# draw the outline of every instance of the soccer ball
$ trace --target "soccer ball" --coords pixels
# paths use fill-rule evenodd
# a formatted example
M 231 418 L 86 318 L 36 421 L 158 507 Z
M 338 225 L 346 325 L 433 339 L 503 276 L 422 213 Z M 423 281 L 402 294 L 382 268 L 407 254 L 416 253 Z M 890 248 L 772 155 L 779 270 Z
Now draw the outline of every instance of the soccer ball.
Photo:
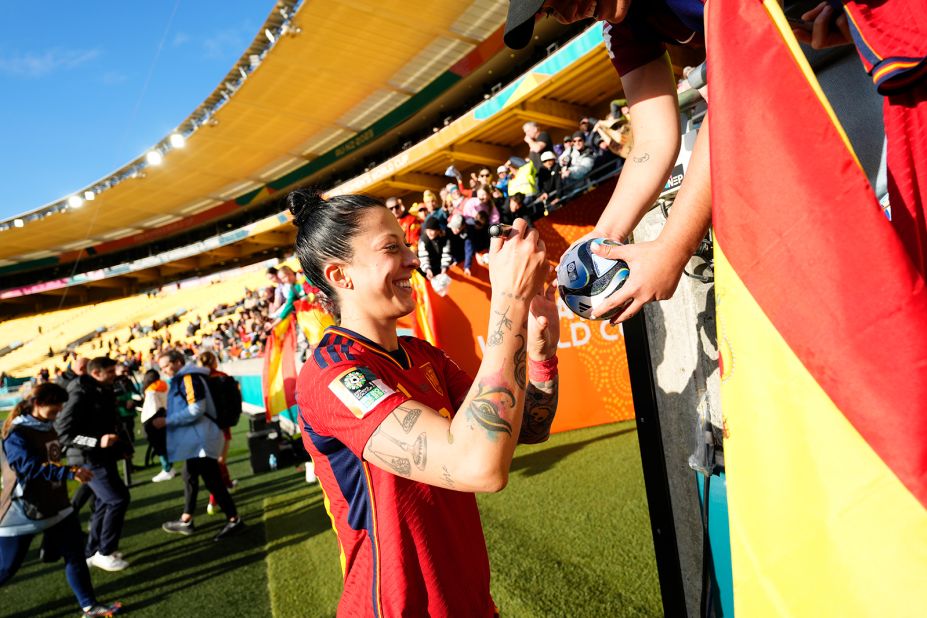
M 620 244 L 607 239 L 590 239 L 574 245 L 564 254 L 557 268 L 558 288 L 560 296 L 568 308 L 581 317 L 588 319 L 593 310 L 612 294 L 621 288 L 630 273 L 627 263 L 621 260 L 612 260 L 600 257 L 592 253 L 591 249 L 594 243 L 611 244 Z M 612 318 L 619 311 L 620 307 L 595 318 L 601 320 Z

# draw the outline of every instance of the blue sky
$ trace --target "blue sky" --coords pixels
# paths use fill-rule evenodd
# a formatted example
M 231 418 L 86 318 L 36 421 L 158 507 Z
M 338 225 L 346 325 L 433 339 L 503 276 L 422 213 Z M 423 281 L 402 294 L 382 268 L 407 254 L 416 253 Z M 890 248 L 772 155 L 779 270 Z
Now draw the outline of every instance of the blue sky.
M 0 218 L 6 218 L 69 195 L 126 164 L 171 131 L 208 96 L 250 44 L 275 4 L 274 0 L 163 0 L 150 2 L 72 2 L 50 3 L 5 2 L 0 5 L 0 140 Z

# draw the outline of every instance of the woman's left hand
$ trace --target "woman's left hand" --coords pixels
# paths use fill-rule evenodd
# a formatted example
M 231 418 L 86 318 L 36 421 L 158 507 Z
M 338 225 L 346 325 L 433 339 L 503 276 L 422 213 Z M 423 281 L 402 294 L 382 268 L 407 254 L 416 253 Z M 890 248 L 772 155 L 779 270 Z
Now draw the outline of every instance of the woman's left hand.
M 548 282 L 546 289 L 543 293 L 536 295 L 531 303 L 527 329 L 528 333 L 527 350 L 529 359 L 536 361 L 544 361 L 556 355 L 560 333 L 560 320 L 555 295 L 556 289 L 555 282 Z

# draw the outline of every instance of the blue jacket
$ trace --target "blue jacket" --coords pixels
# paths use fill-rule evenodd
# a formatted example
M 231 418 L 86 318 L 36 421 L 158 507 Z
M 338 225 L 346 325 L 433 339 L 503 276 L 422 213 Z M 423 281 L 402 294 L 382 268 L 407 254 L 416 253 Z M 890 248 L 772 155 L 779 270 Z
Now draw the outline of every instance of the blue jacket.
M 68 497 L 65 481 L 74 478 L 71 468 L 60 464 L 61 452 L 57 434 L 52 423 L 39 420 L 29 414 L 14 418 L 10 433 L 3 441 L 2 473 L 4 484 L 0 506 L 0 537 L 17 536 L 41 532 L 58 523 L 72 512 Z M 33 512 L 27 517 L 26 512 L 30 508 L 41 508 L 41 514 Z
M 167 456 L 170 461 L 179 462 L 194 458 L 206 457 L 217 459 L 221 455 L 224 442 L 224 435 L 214 420 L 216 416 L 215 407 L 205 382 L 210 370 L 187 363 L 171 380 L 167 397 Z

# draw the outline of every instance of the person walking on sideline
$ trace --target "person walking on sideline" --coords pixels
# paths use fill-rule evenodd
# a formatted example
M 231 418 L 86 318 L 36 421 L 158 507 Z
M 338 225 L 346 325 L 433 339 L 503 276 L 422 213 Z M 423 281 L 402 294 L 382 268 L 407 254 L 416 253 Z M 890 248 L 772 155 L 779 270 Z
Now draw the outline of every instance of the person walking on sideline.
M 49 383 L 37 386 L 29 397 L 18 404 L 3 424 L 0 463 L 2 470 L 3 490 L 0 499 L 0 587 L 13 577 L 23 563 L 35 534 L 42 533 L 45 561 L 56 561 L 59 556 L 65 561 L 65 576 L 85 616 L 111 616 L 120 610 L 121 603 L 102 605 L 96 599 L 83 549 L 82 534 L 77 516 L 68 499 L 66 480 L 75 480 L 82 484 L 92 480 L 93 474 L 88 468 L 75 465 L 69 467 L 61 464 L 61 449 L 53 423 L 69 396 L 63 387 Z
M 195 531 L 193 519 L 199 487 L 199 476 L 213 495 L 227 517 L 227 523 L 215 537 L 216 541 L 243 532 L 245 524 L 239 516 L 235 504 L 223 482 L 218 460 L 222 453 L 224 436 L 216 421 L 216 410 L 206 380 L 210 369 L 187 363 L 184 354 L 176 350 L 167 350 L 160 355 L 158 362 L 163 373 L 171 379 L 168 394 L 166 417 L 153 419 L 154 427 L 167 427 L 167 446 L 168 458 L 173 462 L 185 461 L 183 472 L 185 505 L 180 520 L 165 522 L 161 527 L 165 532 L 190 535 Z

